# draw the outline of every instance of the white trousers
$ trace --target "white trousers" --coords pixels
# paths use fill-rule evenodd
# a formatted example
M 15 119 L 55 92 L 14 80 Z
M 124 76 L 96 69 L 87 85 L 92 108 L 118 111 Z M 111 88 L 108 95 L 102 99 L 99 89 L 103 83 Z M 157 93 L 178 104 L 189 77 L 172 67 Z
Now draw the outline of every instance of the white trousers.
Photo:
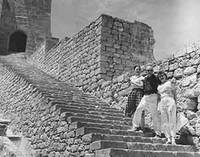
M 176 134 L 176 104 L 174 98 L 169 96 L 165 96 L 161 98 L 161 100 L 158 105 L 158 110 L 160 111 L 161 115 L 161 124 L 162 124 L 161 128 L 161 132 L 163 132 L 167 138 L 173 137 L 174 138 Z
M 133 127 L 137 127 L 141 126 L 142 115 L 143 111 L 147 110 L 147 111 L 151 113 L 153 125 L 153 128 L 156 133 L 160 133 L 160 115 L 158 111 L 158 95 L 156 94 L 152 94 L 148 95 L 144 95 L 136 110 L 134 114 L 132 124 L 133 122 Z

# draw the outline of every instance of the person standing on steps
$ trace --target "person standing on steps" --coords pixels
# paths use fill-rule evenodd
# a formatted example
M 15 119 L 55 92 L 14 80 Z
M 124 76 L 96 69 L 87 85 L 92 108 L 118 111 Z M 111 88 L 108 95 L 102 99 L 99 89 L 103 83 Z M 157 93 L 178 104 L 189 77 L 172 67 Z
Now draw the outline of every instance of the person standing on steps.
M 175 86 L 173 85 L 173 81 L 171 81 L 167 79 L 167 75 L 163 72 L 159 72 L 158 74 L 158 78 L 162 83 L 162 84 L 158 86 L 158 92 L 160 97 L 160 101 L 158 104 L 158 111 L 160 112 L 161 120 L 161 133 L 162 131 L 165 135 L 167 139 L 167 144 L 176 144 L 175 141 L 176 132 L 177 122 L 177 117 L 176 112 L 177 108 L 176 105 L 176 101 Z
M 138 130 L 138 129 L 141 125 L 141 123 L 143 111 L 147 110 L 148 111 L 151 113 L 153 125 L 153 128 L 158 136 L 161 136 L 160 129 L 160 121 L 159 114 L 157 108 L 158 99 L 157 88 L 160 83 L 161 83 L 159 79 L 153 74 L 153 70 L 152 66 L 147 66 L 146 68 L 147 76 L 144 78 L 143 83 L 143 87 L 144 95 L 136 110 L 132 121 L 133 125 L 131 130 L 134 131 Z
M 128 100 L 125 111 L 125 116 L 130 117 L 132 117 L 143 96 L 143 84 L 142 79 L 143 81 L 144 77 L 140 75 L 141 71 L 140 65 L 139 67 L 138 65 L 134 67 L 134 69 L 135 75 L 130 78 L 131 86 L 132 86 L 132 90 L 128 96 Z

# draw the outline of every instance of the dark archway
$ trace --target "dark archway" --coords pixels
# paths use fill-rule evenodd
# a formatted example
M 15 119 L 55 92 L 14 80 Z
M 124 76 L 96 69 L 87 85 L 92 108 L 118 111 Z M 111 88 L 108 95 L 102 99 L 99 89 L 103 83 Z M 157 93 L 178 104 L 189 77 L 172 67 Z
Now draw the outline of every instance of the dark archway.
M 14 32 L 14 33 L 10 35 L 9 42 L 9 51 L 12 52 L 25 52 L 26 48 L 27 39 L 27 35 L 22 31 L 18 31 Z

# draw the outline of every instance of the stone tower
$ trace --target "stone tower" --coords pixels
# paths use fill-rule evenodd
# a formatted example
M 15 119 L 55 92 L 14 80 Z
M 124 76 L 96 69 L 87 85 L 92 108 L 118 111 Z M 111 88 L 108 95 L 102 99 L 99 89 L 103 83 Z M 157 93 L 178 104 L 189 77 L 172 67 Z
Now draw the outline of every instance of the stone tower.
M 0 55 L 6 55 L 12 53 L 22 52 L 31 53 L 35 50 L 38 45 L 46 39 L 46 37 L 51 37 L 51 0 L 0 0 Z

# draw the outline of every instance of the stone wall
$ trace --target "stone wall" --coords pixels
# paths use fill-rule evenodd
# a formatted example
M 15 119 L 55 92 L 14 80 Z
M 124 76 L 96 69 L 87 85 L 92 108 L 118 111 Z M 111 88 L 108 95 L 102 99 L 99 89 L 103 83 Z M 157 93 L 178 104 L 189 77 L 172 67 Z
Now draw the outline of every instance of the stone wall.
M 9 41 L 10 37 L 14 32 L 21 31 L 25 34 L 27 35 L 27 40 L 26 49 L 27 53 L 32 53 L 36 48 L 37 44 L 38 44 L 44 40 L 46 36 L 51 36 L 51 0 L 25 0 L 27 1 L 21 0 L 4 0 L 0 1 L 0 16 L 1 14 L 0 21 L 0 35 L 1 33 L 0 39 L 1 43 L 0 45 L 1 55 L 5 55 L 10 53 L 12 53 L 8 51 L 9 49 Z
M 31 57 L 30 61 L 35 65 L 43 70 L 48 73 L 63 81 L 69 82 L 73 82 L 74 84 L 83 86 L 87 85 L 88 86 L 98 81 L 101 77 L 100 61 L 101 43 L 100 45 L 101 37 L 101 17 L 81 31 L 73 37 L 69 39 L 64 39 L 60 41 L 57 45 L 47 52 L 44 51 L 44 49 L 38 49 Z
M 55 138 L 61 134 L 59 129 L 65 132 L 68 127 L 67 122 L 64 122 L 64 117 L 61 116 L 60 111 L 55 108 L 49 101 L 47 97 L 43 94 L 35 87 L 14 70 L 13 68 L 8 66 L 1 59 L 0 68 L 0 74 L 1 79 L 0 88 L 0 112 L 12 122 L 10 128 L 16 133 L 21 133 L 28 138 L 31 143 L 32 148 L 36 150 L 36 154 L 41 153 L 44 155 L 48 153 L 52 155 L 56 152 L 64 150 L 63 146 L 63 142 L 55 140 Z M 58 148 L 58 141 L 60 146 Z
M 98 129 L 98 126 L 102 127 L 104 123 L 110 124 L 112 129 L 107 130 L 103 130 L 104 133 L 111 133 L 113 130 L 113 119 L 120 121 L 114 124 L 129 124 L 130 119 L 126 120 L 121 112 L 115 109 L 111 109 L 107 104 L 94 97 L 79 90 L 72 85 L 64 83 L 58 80 L 27 63 L 26 57 L 27 57 L 25 53 L 21 54 L 14 54 L 0 58 L 0 76 L 1 80 L 0 95 L 0 113 L 4 114 L 6 118 L 11 119 L 11 129 L 15 131 L 20 131 L 26 137 L 28 137 L 34 150 L 42 156 L 47 156 L 51 157 L 58 156 L 93 156 L 94 153 L 90 145 L 94 140 L 93 136 L 87 134 L 100 131 L 102 134 L 102 128 Z M 102 120 L 102 115 L 104 115 L 104 120 Z M 117 126 L 118 130 L 121 126 Z
M 191 89 L 195 88 L 195 85 L 199 84 L 198 83 L 199 76 L 200 70 L 200 49 L 196 49 L 191 52 L 175 58 L 173 58 L 159 62 L 152 63 L 148 63 L 154 67 L 154 72 L 156 73 L 160 71 L 165 71 L 167 74 L 169 78 L 176 78 L 177 82 L 176 81 L 177 87 L 178 97 L 179 101 L 185 109 L 196 110 L 200 107 L 197 107 L 197 99 L 198 95 L 193 97 L 190 93 L 190 97 L 191 98 L 187 99 L 188 96 L 184 98 L 183 93 L 189 94 L 186 93 L 191 92 L 190 88 Z M 98 85 L 98 87 L 96 91 L 95 89 L 96 96 L 100 96 L 101 97 L 105 100 L 112 105 L 116 105 L 120 108 L 124 108 L 125 102 L 129 93 L 131 90 L 130 78 L 132 74 L 132 72 L 127 72 L 120 76 L 115 78 L 114 79 L 110 81 L 106 81 L 103 83 Z M 143 70 L 145 66 L 142 66 Z
M 199 88 L 198 83 L 200 65 L 199 48 L 194 49 L 190 52 L 178 57 L 165 60 L 158 62 L 153 62 L 153 53 L 152 47 L 154 43 L 152 29 L 143 23 L 137 22 L 131 23 L 105 15 L 99 16 L 99 18 L 73 37 L 67 40 L 64 39 L 57 44 L 54 48 L 47 52 L 43 49 L 33 54 L 29 60 L 34 65 L 54 77 L 65 82 L 69 82 L 81 88 L 85 91 L 91 93 L 105 101 L 111 105 L 121 110 L 124 110 L 127 100 L 128 95 L 132 89 L 129 79 L 133 72 L 133 66 L 136 64 L 142 64 L 144 65 L 149 62 L 149 64 L 153 65 L 155 73 L 161 70 L 165 71 L 169 78 L 175 77 L 176 79 L 178 106 L 180 106 L 196 131 L 195 134 L 199 134 L 196 126 L 198 126 L 199 104 L 198 106 L 200 92 L 197 92 Z
M 151 63 L 147 65 L 153 65 L 155 74 L 160 71 L 164 71 L 168 75 L 169 79 L 173 78 L 177 79 L 176 80 L 177 106 L 180 108 L 180 112 L 183 112 L 188 119 L 191 133 L 195 136 L 200 136 L 199 127 L 200 129 L 200 123 L 199 118 L 200 112 L 200 106 L 199 102 L 200 98 L 200 84 L 199 79 L 200 75 L 200 49 L 197 48 L 188 53 L 178 57 L 165 60 L 161 62 Z M 97 89 L 90 93 L 100 98 L 108 103 L 113 107 L 117 108 L 121 110 L 125 110 L 125 107 L 127 103 L 128 95 L 132 89 L 130 81 L 130 78 L 132 74 L 131 72 L 127 72 L 120 76 L 115 78 L 110 81 L 106 81 L 101 84 L 99 84 Z M 196 138 L 198 144 L 199 138 Z M 145 66 L 142 66 L 143 70 Z
M 153 32 L 151 28 L 145 24 L 136 21 L 132 23 L 116 18 L 106 15 L 101 15 L 100 17 L 82 30 L 70 39 L 64 39 L 56 46 L 49 51 L 41 53 L 41 49 L 37 50 L 31 57 L 32 63 L 46 72 L 50 74 L 63 81 L 72 83 L 86 91 L 91 91 L 97 88 L 97 84 L 100 84 L 105 81 L 110 80 L 118 76 L 127 71 L 132 71 L 135 64 L 143 64 L 154 60 L 153 55 L 153 46 L 154 42 L 153 36 Z
M 102 18 L 101 42 L 101 65 L 102 73 L 106 81 L 107 80 L 111 80 L 115 77 L 120 75 L 128 71 L 132 71 L 134 66 L 137 64 L 143 64 L 154 61 L 153 50 L 153 46 L 155 42 L 153 35 L 153 30 L 147 25 L 143 23 L 136 21 L 132 23 L 124 20 L 103 15 Z

